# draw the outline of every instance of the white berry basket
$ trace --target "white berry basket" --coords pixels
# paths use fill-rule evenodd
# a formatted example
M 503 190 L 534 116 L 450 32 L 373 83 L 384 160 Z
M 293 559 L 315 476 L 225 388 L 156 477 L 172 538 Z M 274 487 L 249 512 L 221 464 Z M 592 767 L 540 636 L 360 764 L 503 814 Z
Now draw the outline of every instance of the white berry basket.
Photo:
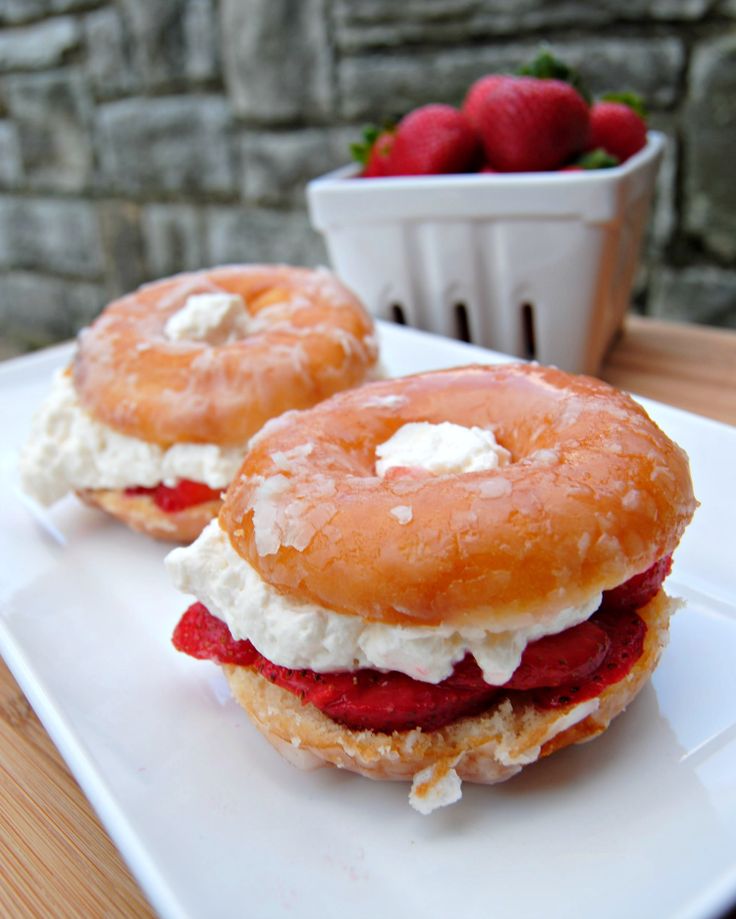
M 354 290 L 376 317 L 402 322 L 412 326 L 576 372 L 595 373 L 628 308 L 643 235 L 664 142 L 663 134 L 649 132 L 647 146 L 619 167 L 581 172 L 479 174 L 358 179 L 355 166 L 347 166 L 309 182 L 306 193 L 312 225 L 323 234 L 334 271 Z

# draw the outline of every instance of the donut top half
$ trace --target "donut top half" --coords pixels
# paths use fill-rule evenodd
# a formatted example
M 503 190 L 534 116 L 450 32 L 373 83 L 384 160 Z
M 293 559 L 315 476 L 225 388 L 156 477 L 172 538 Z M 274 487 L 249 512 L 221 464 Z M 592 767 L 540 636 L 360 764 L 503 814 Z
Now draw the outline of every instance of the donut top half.
M 237 552 L 280 592 L 340 612 L 394 624 L 517 627 L 587 601 L 596 592 L 617 586 L 673 551 L 696 507 L 686 456 L 632 399 L 599 381 L 533 365 L 508 365 L 467 367 L 375 383 L 337 395 L 307 411 L 289 413 L 270 422 L 252 441 L 239 475 L 232 481 L 219 520 Z M 402 465 L 378 474 L 376 451 L 409 423 L 447 423 L 490 430 L 509 453 L 509 463 L 492 469 L 444 473 Z
M 150 284 L 110 304 L 92 326 L 81 333 L 73 368 L 74 386 L 83 405 L 95 419 L 126 435 L 164 446 L 185 442 L 236 446 L 244 443 L 264 422 L 288 409 L 309 407 L 334 393 L 362 382 L 378 358 L 372 323 L 359 300 L 329 272 L 280 266 L 234 265 L 208 271 L 185 274 Z M 197 301 L 205 296 L 218 315 L 204 330 L 198 329 Z

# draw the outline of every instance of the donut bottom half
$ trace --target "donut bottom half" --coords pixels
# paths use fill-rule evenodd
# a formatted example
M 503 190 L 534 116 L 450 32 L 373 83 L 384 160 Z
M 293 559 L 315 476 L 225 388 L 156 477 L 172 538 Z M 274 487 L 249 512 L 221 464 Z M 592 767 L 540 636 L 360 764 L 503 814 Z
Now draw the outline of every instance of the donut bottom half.
M 77 496 L 86 504 L 101 510 L 114 517 L 132 529 L 159 540 L 180 543 L 191 543 L 212 519 L 217 516 L 222 502 L 218 500 L 209 501 L 194 505 L 179 511 L 167 512 L 160 509 L 149 495 L 127 495 L 124 490 L 85 489 L 76 491 Z
M 488 784 L 504 781 L 529 764 L 571 744 L 585 742 L 601 734 L 638 694 L 655 668 L 668 638 L 669 619 L 679 605 L 661 590 L 651 602 L 637 612 L 647 625 L 643 654 L 624 678 L 606 687 L 596 699 L 556 709 L 542 709 L 529 702 L 504 698 L 482 715 L 464 718 L 431 733 L 417 729 L 389 734 L 347 728 L 339 724 L 310 704 L 303 705 L 297 696 L 273 684 L 251 668 L 225 664 L 223 668 L 234 697 L 243 706 L 259 730 L 284 757 L 298 767 L 309 769 L 329 765 L 350 770 L 372 779 L 413 781 L 412 804 L 424 813 L 434 808 L 432 804 L 423 809 L 422 800 L 432 801 L 451 772 L 459 790 L 459 780 Z

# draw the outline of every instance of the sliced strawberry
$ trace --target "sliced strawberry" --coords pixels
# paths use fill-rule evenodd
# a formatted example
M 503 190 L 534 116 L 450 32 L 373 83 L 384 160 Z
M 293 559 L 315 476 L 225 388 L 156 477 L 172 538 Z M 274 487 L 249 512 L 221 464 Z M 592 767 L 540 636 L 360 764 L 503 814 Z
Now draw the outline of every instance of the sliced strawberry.
M 480 134 L 488 164 L 500 171 L 540 171 L 557 169 L 581 152 L 588 136 L 589 109 L 582 97 L 567 83 L 553 79 L 538 79 L 530 77 L 521 77 L 505 82 L 479 102 Z
M 143 495 L 150 496 L 158 508 L 170 514 L 193 506 L 211 501 L 219 500 L 222 490 L 211 489 L 206 484 L 182 479 L 174 486 L 167 486 L 162 483 L 153 487 L 133 487 L 125 489 L 125 494 L 130 496 Z
M 402 119 L 397 128 L 389 165 L 391 175 L 424 175 L 468 172 L 477 165 L 479 153 L 479 141 L 475 132 L 461 112 L 449 105 L 431 104 L 414 110 Z
M 366 669 L 351 673 L 318 674 L 310 670 L 288 670 L 273 664 L 264 658 L 255 666 L 264 677 L 299 696 L 303 702 L 310 702 L 332 719 L 353 729 L 366 729 L 384 732 L 407 730 L 420 726 L 425 730 L 432 730 L 465 716 L 478 713 L 488 706 L 499 690 L 484 684 L 479 688 L 456 687 L 446 681 L 437 685 L 418 681 L 398 672 L 381 673 L 377 671 Z
M 198 659 L 215 661 L 222 664 L 234 664 L 244 666 L 252 666 L 260 655 L 249 641 L 237 640 L 233 638 L 227 625 L 209 612 L 203 604 L 196 602 L 187 609 L 174 630 L 172 642 L 176 649 Z
M 571 682 L 552 688 L 540 688 L 533 690 L 532 696 L 535 704 L 543 708 L 552 708 L 561 707 L 595 698 L 608 686 L 623 679 L 642 655 L 647 628 L 644 622 L 634 610 L 623 612 L 599 612 L 595 614 L 594 621 L 597 626 L 604 630 L 610 642 L 609 652 L 597 669 L 585 679 Z
M 647 126 L 642 116 L 624 102 L 609 100 L 604 100 L 595 103 L 591 108 L 589 133 L 586 144 L 588 150 L 601 148 L 623 162 L 640 150 L 646 145 L 647 135 Z
M 604 592 L 601 609 L 607 611 L 619 611 L 635 609 L 640 609 L 653 599 L 659 591 L 664 580 L 670 574 L 672 566 L 672 556 L 668 555 L 657 561 L 648 569 L 615 588 Z
M 587 621 L 557 634 L 546 636 L 528 645 L 523 653 L 521 663 L 505 686 L 510 689 L 526 690 L 541 686 L 552 687 L 588 678 L 599 667 L 610 651 L 611 642 L 604 630 L 594 622 Z
M 381 673 L 367 668 L 354 672 L 320 674 L 308 669 L 295 670 L 275 664 L 259 653 L 249 641 L 234 641 L 224 623 L 209 614 L 201 604 L 194 604 L 184 615 L 175 631 L 173 641 L 176 648 L 197 658 L 253 667 L 267 679 L 298 696 L 305 704 L 309 702 L 334 720 L 351 728 L 386 732 L 418 728 L 433 730 L 461 718 L 483 712 L 501 692 L 533 689 L 535 702 L 540 692 L 540 706 L 551 707 L 562 705 L 566 693 L 589 691 L 588 699 L 625 674 L 624 662 L 634 663 L 633 643 L 615 649 L 629 633 L 608 625 L 604 628 L 595 620 L 530 644 L 524 652 L 521 666 L 505 687 L 487 685 L 474 658 L 468 654 L 455 668 L 452 675 L 438 685 L 419 681 L 398 672 Z M 568 680 L 563 689 L 558 688 L 564 677 Z M 607 668 L 608 660 L 614 660 L 615 667 Z

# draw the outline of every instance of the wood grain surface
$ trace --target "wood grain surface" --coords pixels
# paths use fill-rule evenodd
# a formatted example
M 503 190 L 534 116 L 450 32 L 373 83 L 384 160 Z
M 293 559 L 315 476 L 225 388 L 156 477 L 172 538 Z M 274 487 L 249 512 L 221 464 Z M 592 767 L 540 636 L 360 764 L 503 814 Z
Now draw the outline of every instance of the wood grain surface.
M 153 914 L 134 880 L 5 665 L 0 662 L 0 916 L 87 917 L 118 916 L 149 917 Z M 602 369 L 601 376 L 616 386 L 736 425 L 736 332 L 658 322 L 631 317 Z

